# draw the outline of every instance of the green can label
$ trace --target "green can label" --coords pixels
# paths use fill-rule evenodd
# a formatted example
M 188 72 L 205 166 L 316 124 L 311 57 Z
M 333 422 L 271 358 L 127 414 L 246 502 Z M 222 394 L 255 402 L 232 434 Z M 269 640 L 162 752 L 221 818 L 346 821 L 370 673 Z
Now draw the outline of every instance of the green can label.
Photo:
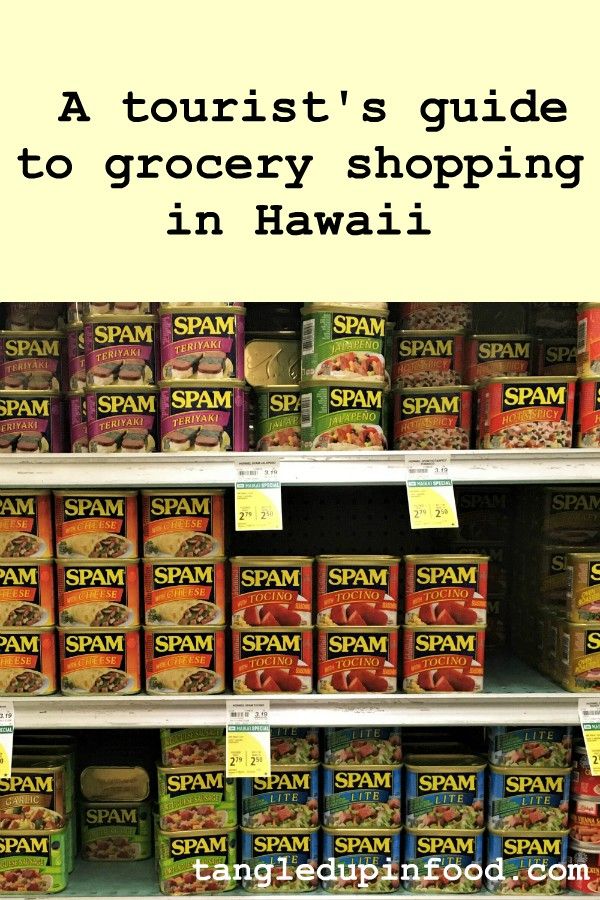
M 341 309 L 303 310 L 302 335 L 301 380 L 311 378 L 330 378 L 335 377 L 365 380 L 383 380 L 385 375 L 386 329 L 387 312 L 383 311 Z
M 387 448 L 386 432 L 387 414 L 386 392 L 383 385 L 331 381 L 310 383 L 302 386 L 301 405 L 301 422 L 302 450 L 383 450 Z
M 87 860 L 106 861 L 148 859 L 152 854 L 151 831 L 151 808 L 148 801 L 137 803 L 83 803 L 81 813 L 82 857 Z
M 68 875 L 68 846 L 66 828 L 55 831 L 4 831 L 0 836 L 0 893 L 56 893 L 66 888 Z
M 158 797 L 160 828 L 166 832 L 177 832 L 193 830 L 219 830 L 237 824 L 237 807 L 235 781 L 230 778 L 226 778 L 224 769 L 216 766 L 190 766 L 176 768 L 158 767 Z
M 202 875 L 208 875 L 219 867 L 227 867 L 231 872 L 236 862 L 237 850 L 236 829 L 221 832 L 190 832 L 178 835 L 157 832 L 156 851 L 160 888 L 164 894 L 182 894 L 189 893 L 189 884 L 196 884 L 195 864 L 200 863 Z M 213 893 L 233 889 L 236 885 L 233 879 L 220 877 L 201 882 L 204 891 Z
M 300 390 L 298 386 L 289 386 L 257 388 L 256 446 L 258 451 L 296 451 L 300 449 L 301 438 L 300 431 Z

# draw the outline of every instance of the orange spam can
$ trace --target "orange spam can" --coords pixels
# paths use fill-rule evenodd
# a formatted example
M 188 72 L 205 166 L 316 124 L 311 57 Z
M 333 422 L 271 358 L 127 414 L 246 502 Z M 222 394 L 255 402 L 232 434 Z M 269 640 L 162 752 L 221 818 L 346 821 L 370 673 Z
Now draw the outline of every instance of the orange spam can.
M 233 673 L 233 693 L 244 694 L 269 692 L 308 693 L 312 692 L 313 658 L 313 631 L 312 627 L 290 628 L 283 627 L 273 628 L 240 628 L 235 625 L 232 629 L 233 657 L 232 663 Z
M 403 655 L 403 690 L 408 693 L 435 692 L 479 692 L 483 691 L 485 626 L 461 627 L 417 626 L 405 625 L 404 630 Z
M 225 688 L 225 639 L 224 628 L 153 628 L 145 627 L 145 638 L 146 691 L 150 694 L 170 695 L 175 694 L 211 694 L 222 693 Z
M 62 693 L 68 695 L 126 695 L 139 693 L 141 688 L 141 678 L 140 637 L 138 629 L 121 630 L 83 629 L 68 629 L 59 628 L 59 650 L 61 685 Z
M 85 491 L 55 491 L 56 557 L 64 559 L 136 559 L 138 555 L 137 491 Z
M 321 627 L 350 626 L 370 626 L 385 627 L 397 624 L 398 602 L 399 558 L 390 556 L 319 556 L 317 560 L 317 625 Z
M 447 626 L 464 625 L 473 626 L 486 624 L 487 603 L 488 557 L 479 555 L 436 554 L 432 555 L 406 555 L 405 560 L 405 623 L 415 625 Z
M 0 629 L 0 696 L 27 695 L 48 695 L 56 692 L 56 653 L 55 632 L 54 628 L 35 629 Z
M 143 563 L 143 573 L 145 620 L 146 626 L 180 626 L 213 627 L 225 624 L 225 558 L 197 559 L 181 559 L 145 559 Z
M 343 693 L 367 692 L 384 693 L 395 692 L 397 688 L 397 628 L 360 627 L 348 628 L 320 628 L 318 632 L 318 678 L 317 689 L 319 693 Z
M 51 498 L 49 491 L 39 490 L 2 490 L 0 494 L 0 559 L 49 558 L 53 556 Z
M 59 625 L 65 627 L 120 628 L 139 626 L 140 596 L 138 560 L 98 561 L 92 560 L 60 560 L 56 563 Z
M 55 593 L 54 589 L 53 560 L 0 560 L 0 628 L 35 627 L 47 627 L 55 624 Z
M 142 492 L 143 556 L 150 558 L 176 558 L 219 557 L 225 555 L 224 528 L 224 491 L 220 490 L 146 490 Z
M 230 560 L 232 577 L 231 600 L 232 623 L 242 628 L 255 627 L 300 627 L 312 625 L 313 570 L 313 559 L 309 557 L 271 557 L 235 557 Z

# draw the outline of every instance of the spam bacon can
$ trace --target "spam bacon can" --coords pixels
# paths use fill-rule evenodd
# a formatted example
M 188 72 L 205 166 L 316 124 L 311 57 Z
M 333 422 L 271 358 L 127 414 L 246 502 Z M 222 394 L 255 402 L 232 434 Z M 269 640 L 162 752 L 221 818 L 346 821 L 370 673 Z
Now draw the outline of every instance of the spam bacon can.
M 356 728 L 326 728 L 324 736 L 324 760 L 325 764 L 335 767 L 383 766 L 402 763 L 401 731 L 396 727 L 358 727 Z
M 585 377 L 600 375 L 600 303 L 584 303 L 578 305 L 577 320 L 577 375 Z
M 85 393 L 68 393 L 68 399 L 70 448 L 71 452 L 76 453 L 88 452 L 89 439 L 87 423 L 87 398 Z
M 574 339 L 558 337 L 556 338 L 544 338 L 538 342 L 536 374 L 543 376 L 568 375 L 576 375 L 576 343 Z
M 600 377 L 589 377 L 580 379 L 578 392 L 577 447 L 600 447 Z
M 141 670 L 139 630 L 135 629 L 110 630 L 92 629 L 65 629 L 59 628 L 59 651 L 61 686 L 62 693 L 68 695 L 127 695 L 139 693 L 141 688 L 140 671 Z
M 105 454 L 112 453 L 136 454 L 155 452 L 158 444 L 158 391 L 153 387 L 123 386 L 88 387 L 86 394 L 86 407 L 89 439 L 88 452 Z
M 358 890 L 359 881 L 364 892 L 389 893 L 397 891 L 399 886 L 400 860 L 400 828 L 390 829 L 371 829 L 363 831 L 323 828 L 322 855 L 324 860 L 333 860 L 333 878 L 323 879 L 322 886 L 325 891 L 334 893 Z M 376 872 L 375 877 L 367 881 L 362 879 L 360 865 L 374 866 Z
M 200 560 L 175 559 L 143 560 L 143 571 L 145 624 L 149 626 L 215 626 L 225 624 L 225 558 L 215 558 Z
M 302 450 L 354 451 L 361 450 L 387 450 L 387 394 L 383 382 L 323 378 L 305 382 L 301 386 L 301 424 Z
M 311 627 L 291 628 L 287 627 L 269 628 L 241 628 L 234 625 L 232 629 L 233 649 L 232 667 L 233 671 L 233 694 L 244 694 L 268 692 L 307 693 L 312 692 L 313 660 L 313 635 Z
M 458 626 L 450 627 L 405 625 L 403 648 L 403 690 L 410 693 L 431 692 L 479 692 L 483 690 L 485 630 L 484 626 Z
M 255 387 L 255 393 L 257 402 L 255 427 L 256 435 L 256 450 L 263 452 L 288 452 L 300 450 L 301 440 L 300 385 L 272 385 Z
M 160 308 L 160 339 L 161 379 L 178 381 L 183 380 L 201 381 L 228 378 L 244 380 L 244 357 L 245 311 L 242 307 L 210 304 L 195 308 L 175 305 Z
M 223 767 L 212 765 L 177 767 L 165 767 L 157 765 L 159 827 L 166 832 L 180 832 L 223 829 L 237 824 L 237 807 L 236 784 L 234 778 L 227 778 Z
M 319 627 L 348 626 L 374 626 L 383 627 L 397 624 L 398 612 L 398 582 L 399 558 L 390 556 L 322 556 L 317 558 L 317 623 Z
M 70 836 L 66 827 L 58 828 L 41 832 L 32 827 L 26 830 L 0 832 L 0 894 L 33 893 L 37 895 L 58 893 L 67 887 Z
M 0 696 L 27 695 L 48 695 L 56 692 L 56 651 L 55 632 L 53 628 L 27 629 L 23 628 L 13 629 L 2 628 L 0 632 Z
M 568 828 L 568 816 L 571 769 L 537 768 L 526 772 L 521 769 L 496 767 L 491 765 L 489 775 L 488 804 L 488 826 L 499 831 L 514 830 L 559 831 Z
M 484 378 L 510 376 L 526 376 L 530 374 L 533 360 L 533 339 L 530 335 L 516 334 L 503 334 L 499 335 L 487 334 L 474 334 L 467 341 L 467 382 L 473 385 Z
M 572 442 L 574 418 L 575 377 L 558 376 L 554 377 L 491 378 L 481 383 L 478 389 L 479 414 L 478 419 L 478 445 L 480 449 L 561 448 L 570 447 Z
M 0 392 L 0 453 L 17 453 L 30 457 L 38 453 L 63 452 L 63 432 L 62 403 L 58 393 L 30 391 Z
M 430 387 L 461 384 L 464 379 L 464 363 L 465 341 L 464 333 L 460 331 L 399 331 L 394 334 L 393 353 L 392 384 L 400 386 L 413 386 Z
M 244 828 L 240 829 L 241 841 L 241 863 L 249 867 L 249 875 L 244 875 L 242 885 L 246 891 L 262 893 L 269 892 L 279 893 L 292 891 L 296 894 L 315 890 L 317 886 L 317 868 L 319 864 L 319 830 L 315 827 L 303 830 L 290 829 L 286 831 L 271 828 L 257 829 Z M 267 870 L 271 872 L 271 884 L 265 888 L 264 883 L 264 874 Z M 296 872 L 300 867 L 304 867 L 302 879 Z M 264 868 L 271 865 L 271 869 Z M 311 878 L 311 869 L 314 874 Z
M 363 766 L 356 768 L 336 768 L 325 766 L 323 770 L 323 825 L 336 829 L 361 830 L 365 829 L 394 828 L 401 824 L 401 805 L 402 801 L 401 778 L 401 765 L 391 766 Z
M 272 766 L 270 775 L 265 777 L 243 778 L 241 782 L 241 825 L 262 830 L 282 829 L 286 831 L 298 829 L 309 829 L 319 824 L 319 773 L 318 764 L 314 763 L 308 767 L 295 765 Z
M 55 491 L 56 556 L 61 559 L 136 559 L 138 555 L 137 491 L 68 491 Z
M 157 830 L 155 849 L 158 879 L 161 893 L 168 895 L 178 895 L 194 893 L 219 893 L 233 889 L 236 885 L 235 879 L 228 876 L 216 879 L 211 877 L 218 866 L 220 872 L 231 872 L 237 860 L 237 829 L 233 827 L 228 829 L 193 831 L 182 833 L 173 833 Z M 204 881 L 198 881 L 196 871 L 209 878 Z
M 128 388 L 153 384 L 155 379 L 155 353 L 157 320 L 154 315 L 120 315 L 85 318 L 83 327 L 86 375 L 88 387 L 101 387 L 120 386 Z
M 394 393 L 394 449 L 406 450 L 468 449 L 470 445 L 472 404 L 472 387 L 464 385 L 456 386 L 395 388 Z
M 131 628 L 139 625 L 140 593 L 138 560 L 122 560 L 106 562 L 95 562 L 91 560 L 80 560 L 66 561 L 60 560 L 56 563 L 59 626 L 68 627 L 109 628 Z
M 211 694 L 222 693 L 225 688 L 225 641 L 224 628 L 187 628 L 145 627 L 145 653 L 146 689 L 148 693 L 161 695 L 186 694 Z
M 22 391 L 51 392 L 63 390 L 64 335 L 59 331 L 0 331 L 0 389 L 10 391 Z
M 462 753 L 457 754 L 433 753 L 429 754 L 409 754 L 406 759 L 405 802 L 405 820 L 407 827 L 425 831 L 471 831 L 484 826 L 485 762 L 481 757 Z
M 401 304 L 400 317 L 402 328 L 417 330 L 433 330 L 446 329 L 450 330 L 469 329 L 472 323 L 472 304 L 462 302 L 452 303 L 441 301 L 443 302 L 406 302 Z
M 68 391 L 76 393 L 85 393 L 86 385 L 86 373 L 85 350 L 83 323 L 75 323 L 67 327 L 67 360 L 68 382 Z
M 319 628 L 318 633 L 318 676 L 317 689 L 319 693 L 373 692 L 378 693 L 396 692 L 397 686 L 397 632 L 395 628 L 359 627 L 342 628 Z
M 313 572 L 313 559 L 309 557 L 233 557 L 231 561 L 231 605 L 232 623 L 240 628 L 285 626 L 289 627 L 312 626 Z
M 144 556 L 148 558 L 180 558 L 219 557 L 225 554 L 224 533 L 224 490 L 191 490 L 146 490 L 142 492 L 142 524 Z
M 52 517 L 50 492 L 42 490 L 2 490 L 0 494 L 0 559 L 13 559 L 52 558 Z
M 0 560 L 0 628 L 43 627 L 55 625 L 54 560 Z
M 164 381 L 160 383 L 160 419 L 161 451 L 166 452 L 205 452 L 246 451 L 248 447 L 248 390 L 242 380 L 229 378 L 218 381 Z
M 408 871 L 413 871 L 411 867 L 416 869 L 416 874 L 403 880 L 404 889 L 410 892 L 426 892 L 471 893 L 481 889 L 481 877 L 477 875 L 477 869 L 481 870 L 483 862 L 483 829 L 471 831 L 458 831 L 450 833 L 446 831 L 429 831 L 425 833 L 412 829 L 407 829 L 404 845 L 403 861 Z M 476 876 L 469 878 L 470 872 Z
M 589 622 L 600 622 L 600 551 L 595 552 L 575 553 L 568 553 L 566 559 L 567 586 L 567 617 L 570 621 L 582 623 Z
M 488 556 L 451 555 L 410 555 L 405 557 L 405 624 L 441 626 L 473 626 L 486 624 Z
M 328 379 L 385 380 L 384 350 L 386 321 L 388 316 L 387 309 L 365 308 L 314 303 L 302 308 L 301 379 Z

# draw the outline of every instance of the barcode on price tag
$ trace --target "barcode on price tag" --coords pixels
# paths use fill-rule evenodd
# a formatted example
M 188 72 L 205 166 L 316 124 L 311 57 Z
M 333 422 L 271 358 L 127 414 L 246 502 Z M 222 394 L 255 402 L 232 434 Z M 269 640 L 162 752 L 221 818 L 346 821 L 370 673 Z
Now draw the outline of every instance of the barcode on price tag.
M 581 726 L 592 775 L 596 776 L 600 776 L 600 700 L 590 699 L 580 699 L 578 703 L 578 709 Z
M 227 711 L 226 755 L 226 777 L 268 777 L 271 772 L 270 749 L 270 711 L 269 702 L 265 700 L 250 701 L 228 700 L 226 705 Z
M 278 463 L 257 461 L 250 461 L 236 464 L 235 511 L 236 531 L 261 530 L 283 530 L 282 516 L 281 483 Z
M 14 708 L 13 703 L 9 700 L 3 700 L 0 704 L 0 778 L 7 778 L 11 776 L 14 726 Z
M 453 484 L 450 472 L 450 458 L 445 456 L 426 455 L 428 456 L 406 456 L 407 476 L 407 493 L 411 525 L 411 529 L 440 528 L 458 528 L 458 519 Z

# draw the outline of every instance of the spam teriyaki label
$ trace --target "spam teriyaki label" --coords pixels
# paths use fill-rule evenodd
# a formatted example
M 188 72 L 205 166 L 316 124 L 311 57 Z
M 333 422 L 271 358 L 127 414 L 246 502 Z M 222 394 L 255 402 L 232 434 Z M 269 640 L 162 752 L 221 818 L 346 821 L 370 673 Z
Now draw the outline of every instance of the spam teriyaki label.
M 121 387 L 111 388 L 96 387 L 88 390 L 86 397 L 89 443 L 89 452 L 107 453 L 120 452 L 134 453 L 155 452 L 157 445 L 158 408 L 158 398 L 156 389 L 149 387 Z
M 282 628 L 275 629 L 263 628 L 241 629 L 234 625 L 233 632 L 233 682 L 234 693 L 240 694 L 260 692 L 300 692 L 307 693 L 312 690 L 312 628 Z
M 25 758 L 20 760 L 16 756 L 10 777 L 0 779 L 0 830 L 27 829 L 28 825 L 34 830 L 41 828 L 36 819 L 41 819 L 43 830 L 61 827 L 66 812 L 65 799 L 64 766 L 58 764 L 56 759 L 40 759 L 37 764 L 35 758 L 27 757 L 27 765 L 24 765 Z M 44 812 L 38 815 L 40 809 Z
M 192 693 L 221 693 L 224 689 L 225 661 L 225 646 L 223 628 L 152 628 L 146 627 L 145 632 L 146 691 L 153 694 Z
M 385 389 L 383 385 L 325 380 L 305 383 L 302 387 L 301 402 L 301 429 L 303 449 L 328 450 L 383 450 L 387 448 L 386 432 L 387 406 L 385 402 Z
M 162 383 L 160 389 L 160 420 L 161 446 L 163 451 L 176 452 L 190 451 L 201 452 L 242 451 L 247 450 L 247 393 L 241 381 L 224 381 L 190 384 L 184 382 Z
M 481 761 L 474 758 L 462 761 L 453 757 L 434 756 L 415 759 L 414 763 L 408 758 L 406 774 L 406 803 L 405 814 L 407 827 L 423 830 L 428 829 L 449 831 L 466 830 L 483 827 L 484 819 L 485 768 Z
M 190 626 L 208 626 L 225 624 L 225 566 L 223 560 L 164 560 L 156 561 L 145 560 L 143 566 L 144 579 L 145 619 L 147 625 Z
M 317 575 L 318 585 L 318 602 L 317 623 L 322 626 L 346 625 L 355 626 L 387 626 L 397 624 L 399 559 L 389 557 L 358 558 L 347 557 L 320 557 L 318 561 Z
M 224 519 L 223 492 L 215 491 L 146 491 L 142 492 L 142 519 L 144 555 L 148 557 L 166 557 L 171 558 L 221 556 L 224 552 Z
M 359 769 L 343 769 L 325 767 L 323 771 L 324 824 L 330 828 L 364 829 L 391 828 L 399 826 L 401 822 L 401 770 L 400 766 L 390 767 L 376 767 L 366 766 Z
M 488 817 L 490 826 L 498 830 L 525 830 L 552 831 L 563 830 L 568 827 L 568 813 L 571 769 L 521 771 L 492 767 L 490 774 L 488 802 Z
M 255 423 L 256 437 L 256 447 L 258 451 L 295 451 L 300 449 L 301 440 L 300 427 L 301 423 L 300 406 L 300 390 L 297 385 L 277 387 L 263 387 L 255 389 L 257 401 L 257 411 Z
M 270 776 L 242 779 L 241 798 L 242 825 L 251 828 L 270 829 L 308 829 L 318 825 L 318 804 L 319 800 L 318 775 L 318 767 L 314 765 L 310 768 L 289 766 L 283 768 L 272 767 Z
M 62 404 L 58 395 L 19 391 L 19 392 L 0 394 L 0 452 L 31 454 L 35 453 L 62 452 L 63 447 Z
M 397 683 L 397 635 L 395 629 L 375 628 L 366 628 L 358 629 L 349 627 L 340 630 L 330 629 L 320 629 L 318 636 L 318 693 L 347 692 L 375 692 L 382 693 L 395 691 Z
M 176 768 L 172 769 L 158 766 L 158 803 L 161 829 L 168 832 L 218 829 L 237 824 L 237 810 L 235 780 L 226 778 L 224 768 L 205 766 Z
M 487 558 L 474 556 L 421 557 L 410 556 L 406 558 L 405 570 L 406 576 L 405 611 L 406 623 L 448 626 L 486 624 L 486 612 L 488 563 Z
M 231 610 L 234 624 L 243 627 L 310 626 L 312 618 L 312 558 L 255 557 L 251 558 L 235 558 L 231 560 L 232 576 L 232 599 Z
M 176 308 L 160 313 L 160 333 L 162 378 L 166 380 L 220 378 L 244 378 L 244 311 L 224 308 L 209 310 L 196 309 L 190 310 Z
M 154 316 L 128 316 L 127 318 L 111 317 L 90 318 L 84 322 L 84 342 L 87 383 L 91 386 L 106 386 L 112 384 L 127 386 L 137 386 L 154 383 L 154 360 L 156 329 L 156 321 Z
M 57 391 L 63 389 L 64 336 L 59 332 L 8 332 L 0 332 L 0 389 L 18 391 Z

